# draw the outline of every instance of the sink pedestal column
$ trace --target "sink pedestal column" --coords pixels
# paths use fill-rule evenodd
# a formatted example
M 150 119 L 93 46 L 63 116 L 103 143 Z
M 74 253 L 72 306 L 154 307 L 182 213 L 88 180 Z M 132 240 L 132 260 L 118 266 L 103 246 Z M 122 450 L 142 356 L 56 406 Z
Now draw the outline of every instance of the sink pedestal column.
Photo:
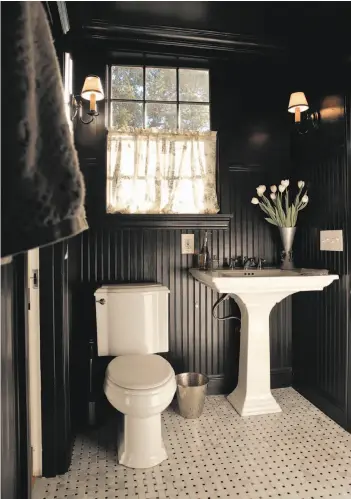
M 270 387 L 270 348 L 269 325 L 269 315 L 275 304 L 291 293 L 277 293 L 266 295 L 262 293 L 256 294 L 252 293 L 236 295 L 231 294 L 239 306 L 241 313 L 241 330 L 238 384 L 234 391 L 228 396 L 228 400 L 241 416 L 248 416 L 281 412 L 281 408 L 272 395 Z

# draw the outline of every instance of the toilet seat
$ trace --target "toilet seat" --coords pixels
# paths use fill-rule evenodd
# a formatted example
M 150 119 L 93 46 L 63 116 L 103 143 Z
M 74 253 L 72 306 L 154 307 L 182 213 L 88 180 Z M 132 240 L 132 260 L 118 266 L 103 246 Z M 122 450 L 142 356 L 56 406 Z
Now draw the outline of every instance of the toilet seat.
M 162 357 L 158 355 L 148 354 L 146 355 L 129 355 L 117 357 L 110 362 L 106 371 L 106 380 L 119 387 L 128 390 L 152 390 L 166 384 L 174 375 L 174 371 L 170 364 Z

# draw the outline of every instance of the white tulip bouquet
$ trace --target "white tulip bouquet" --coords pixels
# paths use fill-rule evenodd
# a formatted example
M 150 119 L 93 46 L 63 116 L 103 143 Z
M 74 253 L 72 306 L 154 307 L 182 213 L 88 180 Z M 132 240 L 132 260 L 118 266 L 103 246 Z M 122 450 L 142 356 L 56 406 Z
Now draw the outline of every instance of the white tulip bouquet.
M 270 200 L 265 196 L 266 186 L 264 185 L 259 185 L 256 189 L 258 197 L 253 197 L 251 203 L 255 205 L 259 205 L 262 211 L 269 216 L 264 219 L 270 223 L 279 227 L 295 227 L 297 222 L 298 212 L 305 208 L 309 201 L 306 190 L 303 194 L 305 182 L 301 180 L 297 183 L 299 190 L 295 198 L 293 203 L 289 206 L 289 192 L 288 188 L 290 183 L 288 179 L 282 180 L 279 186 L 274 185 L 270 186 Z

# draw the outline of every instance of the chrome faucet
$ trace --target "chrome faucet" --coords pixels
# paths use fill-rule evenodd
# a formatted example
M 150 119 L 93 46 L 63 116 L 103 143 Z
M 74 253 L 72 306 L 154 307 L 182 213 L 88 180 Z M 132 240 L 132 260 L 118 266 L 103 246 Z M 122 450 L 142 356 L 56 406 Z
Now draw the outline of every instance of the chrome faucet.
M 230 258 L 229 266 L 231 269 L 242 268 L 244 269 L 255 268 L 262 270 L 264 264 L 266 260 L 262 258 L 258 258 L 257 260 L 253 257 L 250 258 L 238 256 L 240 257 Z
M 256 264 L 256 260 L 253 256 L 246 261 L 244 265 L 244 269 L 257 268 L 255 269 L 262 270 L 263 266 L 264 262 L 265 264 L 265 259 L 259 257 Z
M 265 259 L 261 258 L 259 258 L 258 261 L 257 268 L 258 270 L 262 270 L 263 269 L 263 265 L 266 261 Z
M 244 264 L 244 269 L 255 268 L 256 268 L 256 262 L 255 258 L 251 257 L 252 258 L 248 258 L 246 262 Z
M 230 258 L 230 261 L 229 266 L 231 269 L 235 269 L 239 267 L 240 267 L 240 258 L 238 257 L 234 257 L 236 258 Z

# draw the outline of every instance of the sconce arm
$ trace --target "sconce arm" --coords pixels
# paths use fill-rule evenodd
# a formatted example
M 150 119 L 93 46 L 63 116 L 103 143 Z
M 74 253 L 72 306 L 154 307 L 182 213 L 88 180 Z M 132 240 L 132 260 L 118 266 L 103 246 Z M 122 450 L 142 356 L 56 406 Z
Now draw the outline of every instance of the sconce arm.
M 79 112 L 79 120 L 84 124 L 89 124 L 93 121 L 95 117 L 99 115 L 100 114 L 96 111 L 88 111 L 87 114 L 92 117 L 91 118 L 87 120 L 83 120 L 81 116 L 82 108 L 82 101 L 81 96 L 77 95 L 72 95 L 72 102 L 71 102 L 73 110 L 73 116 L 72 114 L 71 119 L 73 122 Z

